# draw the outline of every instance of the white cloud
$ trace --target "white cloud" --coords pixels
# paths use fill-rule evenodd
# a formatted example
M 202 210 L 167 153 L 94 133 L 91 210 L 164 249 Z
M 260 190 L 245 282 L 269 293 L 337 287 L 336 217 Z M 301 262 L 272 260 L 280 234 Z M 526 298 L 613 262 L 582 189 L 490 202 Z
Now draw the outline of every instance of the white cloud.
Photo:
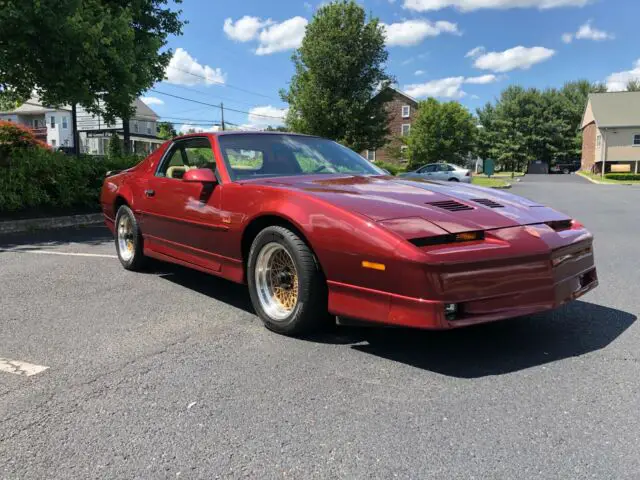
M 220 130 L 220 127 L 217 125 L 213 125 L 210 127 L 206 127 L 198 125 L 186 124 L 182 124 L 178 130 L 179 134 L 185 134 L 191 132 L 199 133 L 208 132 L 216 132 Z
M 245 15 L 234 23 L 232 19 L 228 18 L 224 21 L 223 30 L 227 36 L 233 40 L 241 42 L 247 42 L 257 38 L 259 31 L 266 26 L 273 23 L 270 19 L 264 21 L 257 17 Z
M 475 77 L 470 77 L 465 79 L 465 83 L 474 84 L 487 84 L 497 82 L 500 78 L 493 74 L 486 74 L 488 75 L 484 75 Z
M 586 40 L 601 41 L 614 39 L 616 37 L 614 35 L 604 31 L 593 28 L 591 24 L 593 22 L 589 21 L 582 25 L 575 34 L 573 33 L 564 33 L 561 38 L 564 43 L 571 43 L 574 39 L 579 40 L 581 39 Z
M 248 118 L 249 124 L 255 127 L 278 126 L 284 124 L 284 119 L 287 113 L 288 109 L 274 107 L 270 105 L 259 106 L 250 108 Z
M 615 37 L 611 34 L 606 32 L 592 27 L 591 22 L 587 22 L 579 28 L 578 32 L 574 35 L 576 39 L 587 39 L 597 41 L 609 40 Z
M 155 97 L 150 96 L 146 97 L 141 97 L 141 100 L 147 105 L 163 105 L 164 101 L 162 99 Z
M 461 76 L 432 80 L 424 83 L 407 85 L 404 89 L 408 95 L 418 98 L 429 97 L 438 97 L 443 98 L 460 99 L 468 94 L 461 89 L 464 84 L 482 84 L 495 83 L 502 78 L 491 74 L 475 77 L 466 77 Z
M 627 83 L 632 80 L 636 80 L 640 81 L 640 58 L 634 64 L 634 68 L 631 70 L 618 72 L 614 73 L 607 77 L 606 82 L 608 91 L 625 91 Z
M 466 53 L 465 58 L 474 58 L 485 53 L 486 49 L 482 46 L 478 46 Z
M 418 98 L 427 97 L 438 97 L 459 99 L 467 94 L 460 89 L 464 81 L 464 77 L 460 76 L 461 77 L 452 77 L 434 80 L 420 84 L 415 84 L 407 85 L 404 90 L 410 96 Z
M 525 70 L 536 64 L 548 60 L 557 53 L 554 50 L 542 47 L 529 47 L 518 46 L 501 52 L 491 52 L 485 53 L 476 58 L 474 65 L 476 68 L 498 72 L 506 72 L 517 69 Z
M 424 75 L 426 72 L 422 70 L 416 70 L 414 73 L 414 75 L 419 76 Z
M 523 8 L 537 8 L 541 10 L 562 7 L 578 7 L 585 6 L 593 0 L 404 0 L 404 8 L 420 12 L 444 9 L 448 7 L 452 7 L 465 12 L 481 9 L 500 9 Z
M 202 84 L 206 85 L 217 84 L 225 84 L 226 75 L 220 68 L 212 68 L 207 65 L 202 65 L 185 50 L 181 48 L 177 48 L 166 70 L 166 81 L 173 84 L 193 86 Z
M 305 9 L 311 12 L 312 10 L 313 12 L 313 6 L 312 4 L 308 2 L 304 2 L 303 5 Z
M 416 45 L 428 37 L 432 37 L 437 36 L 443 33 L 460 34 L 457 24 L 445 21 L 432 22 L 422 19 L 420 20 L 407 20 L 402 22 L 390 24 L 382 24 L 386 31 L 387 46 L 409 46 Z
M 300 46 L 304 37 L 308 20 L 300 16 L 296 16 L 280 23 L 275 23 L 263 29 L 259 35 L 259 45 L 255 53 L 258 55 L 265 55 L 296 48 Z
M 473 96 L 472 94 L 470 98 L 474 100 L 479 100 L 480 98 L 479 96 L 474 94 Z

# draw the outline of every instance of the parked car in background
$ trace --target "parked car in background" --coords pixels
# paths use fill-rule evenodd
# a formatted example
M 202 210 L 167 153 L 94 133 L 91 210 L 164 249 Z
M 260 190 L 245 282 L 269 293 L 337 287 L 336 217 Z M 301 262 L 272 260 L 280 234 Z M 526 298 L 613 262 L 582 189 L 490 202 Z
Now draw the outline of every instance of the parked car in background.
M 435 163 L 426 165 L 414 171 L 398 175 L 402 177 L 415 178 L 433 180 L 458 182 L 471 183 L 471 170 L 447 163 Z
M 564 174 L 568 174 L 573 173 L 577 171 L 581 168 L 581 161 L 579 158 L 578 160 L 561 162 L 556 163 L 551 166 L 548 173 L 560 174 L 560 173 Z

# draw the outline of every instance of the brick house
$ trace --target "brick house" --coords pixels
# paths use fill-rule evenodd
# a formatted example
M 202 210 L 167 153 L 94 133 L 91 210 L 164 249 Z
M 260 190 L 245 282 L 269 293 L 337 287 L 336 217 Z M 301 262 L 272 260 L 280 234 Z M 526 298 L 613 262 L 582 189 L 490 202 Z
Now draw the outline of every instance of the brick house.
M 612 171 L 640 173 L 640 92 L 614 92 L 606 93 L 590 94 L 581 125 L 583 133 L 583 139 L 581 165 L 582 170 L 601 173 L 603 164 L 605 174 Z
M 362 156 L 373 162 L 373 161 L 394 163 L 403 163 L 405 160 L 393 154 L 394 150 L 402 149 L 399 138 L 408 135 L 412 124 L 416 116 L 418 104 L 418 101 L 401 91 L 392 87 L 388 87 L 391 91 L 391 99 L 387 102 L 385 107 L 388 115 L 388 126 L 389 132 L 387 145 L 377 150 L 366 150 L 362 152 Z

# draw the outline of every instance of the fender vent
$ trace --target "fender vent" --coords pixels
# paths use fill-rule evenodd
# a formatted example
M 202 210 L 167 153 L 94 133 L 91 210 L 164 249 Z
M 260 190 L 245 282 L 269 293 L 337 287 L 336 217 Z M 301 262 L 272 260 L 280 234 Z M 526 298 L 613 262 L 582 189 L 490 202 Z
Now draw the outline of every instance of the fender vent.
M 454 212 L 470 210 L 474 210 L 474 208 L 469 206 L 453 200 L 448 200 L 450 201 L 446 201 L 428 202 L 427 204 L 435 207 Z
M 489 208 L 504 208 L 504 205 L 498 203 L 492 200 L 488 199 L 473 199 L 472 201 L 483 205 Z

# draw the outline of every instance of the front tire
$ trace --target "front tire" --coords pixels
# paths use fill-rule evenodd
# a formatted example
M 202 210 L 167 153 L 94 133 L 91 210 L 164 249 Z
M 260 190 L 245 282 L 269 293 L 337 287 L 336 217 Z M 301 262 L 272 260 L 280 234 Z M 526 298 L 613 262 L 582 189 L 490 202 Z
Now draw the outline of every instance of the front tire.
M 458 179 L 454 177 L 453 177 L 449 179 L 449 182 L 459 182 L 459 179 Z
M 146 261 L 143 252 L 143 245 L 142 236 L 133 212 L 127 205 L 122 205 L 117 211 L 115 223 L 115 241 L 118 257 L 123 267 L 128 270 L 137 271 L 141 269 Z
M 267 328 L 277 333 L 293 336 L 300 336 L 312 333 L 320 328 L 327 317 L 327 294 L 326 281 L 312 252 L 302 239 L 290 230 L 279 226 L 270 226 L 261 231 L 253 241 L 248 258 L 247 275 L 251 300 L 255 310 Z

